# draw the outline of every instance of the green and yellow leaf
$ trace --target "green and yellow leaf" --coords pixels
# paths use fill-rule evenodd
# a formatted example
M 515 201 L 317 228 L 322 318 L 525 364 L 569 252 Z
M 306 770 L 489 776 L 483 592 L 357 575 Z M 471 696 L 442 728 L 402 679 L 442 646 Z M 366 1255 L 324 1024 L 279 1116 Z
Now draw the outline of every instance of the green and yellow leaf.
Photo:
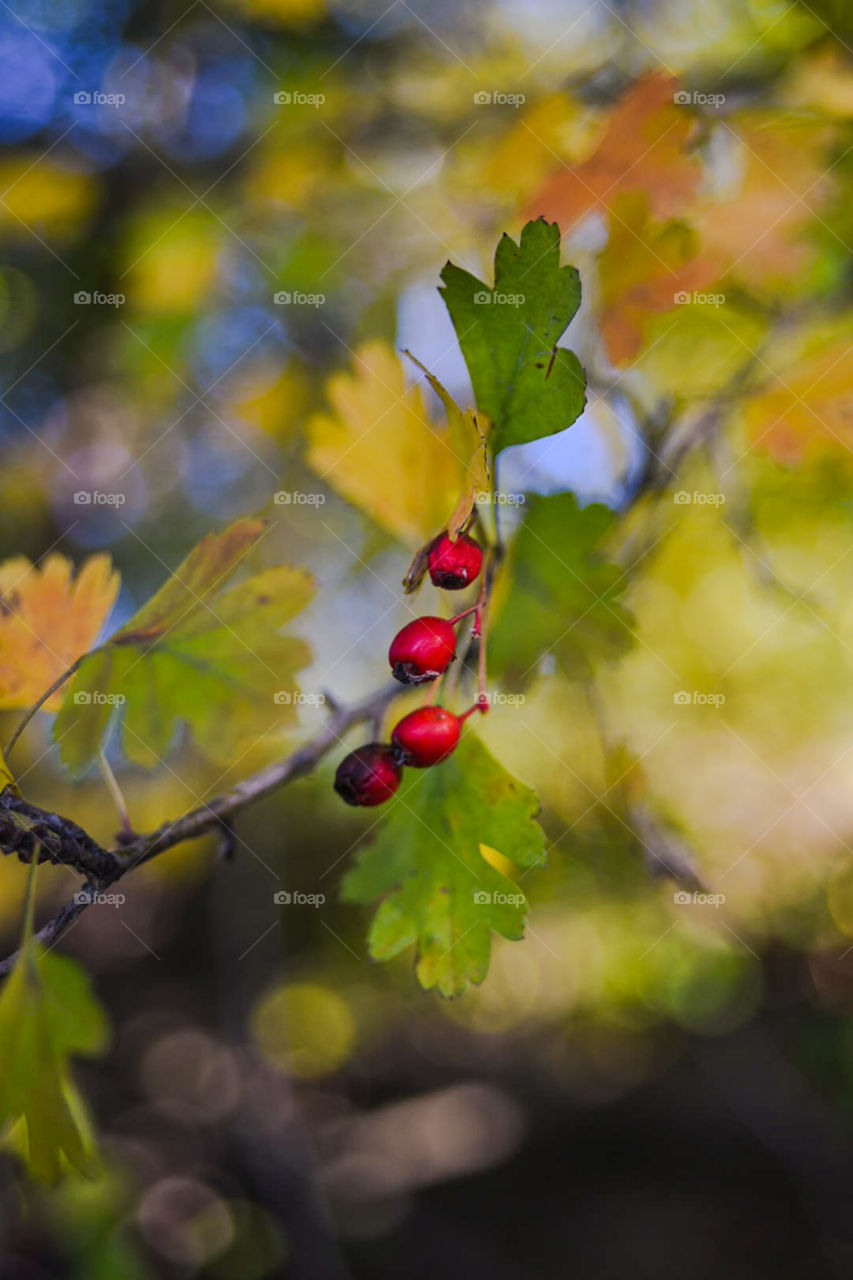
M 306 571 L 282 565 L 269 568 L 235 586 L 222 587 L 266 529 L 264 520 L 243 518 L 219 534 L 208 534 L 146 605 L 106 643 L 85 658 L 68 691 L 53 729 L 63 763 L 77 775 L 94 759 L 116 713 L 121 715 L 123 748 L 130 760 L 152 766 L 167 753 L 179 723 L 185 723 L 198 744 L 215 758 L 227 758 L 243 744 L 252 742 L 294 717 L 295 672 L 310 662 L 310 651 L 305 641 L 280 634 L 280 629 L 312 599 L 315 583 Z
M 369 954 L 376 960 L 388 960 L 413 944 L 416 949 L 416 973 L 421 985 L 449 997 L 463 993 L 469 983 L 481 983 L 488 971 L 492 931 L 513 940 L 522 938 L 527 903 L 521 888 L 486 860 L 485 851 L 496 850 L 517 866 L 528 870 L 544 863 L 544 833 L 535 819 L 540 807 L 536 793 L 507 772 L 474 734 L 467 733 L 452 757 L 435 770 L 410 770 L 375 840 L 359 852 L 356 862 L 342 882 L 343 900 L 363 904 L 382 898 L 369 932 Z
M 73 959 L 43 950 L 32 938 L 31 915 L 28 911 L 21 954 L 0 995 L 0 1131 L 13 1128 L 12 1138 L 24 1138 L 23 1153 L 35 1177 L 54 1184 L 67 1164 L 83 1174 L 94 1174 L 96 1165 L 84 1106 L 70 1079 L 70 1055 L 94 1056 L 104 1052 L 109 1035 L 105 1015 L 93 995 L 87 974 Z

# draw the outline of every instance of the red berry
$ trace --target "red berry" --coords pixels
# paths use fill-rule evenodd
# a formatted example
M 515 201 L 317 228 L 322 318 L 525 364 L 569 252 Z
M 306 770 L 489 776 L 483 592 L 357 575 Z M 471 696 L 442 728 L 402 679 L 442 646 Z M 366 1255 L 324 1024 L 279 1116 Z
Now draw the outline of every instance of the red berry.
M 424 616 L 408 624 L 399 631 L 389 648 L 389 659 L 394 677 L 405 684 L 418 684 L 433 680 L 447 669 L 455 654 L 456 635 L 452 624 L 447 620 L 433 616 Z
M 454 543 L 445 532 L 433 540 L 428 556 L 430 577 L 433 584 L 441 588 L 452 590 L 462 589 L 475 580 L 481 571 L 483 555 L 481 547 L 467 535 L 460 535 Z
M 378 805 L 389 799 L 398 788 L 402 775 L 402 768 L 398 761 L 396 752 L 389 744 L 369 743 L 350 753 L 338 766 L 335 777 L 334 788 L 347 804 L 368 807 Z
M 409 713 L 396 726 L 392 734 L 392 745 L 398 748 L 405 763 L 418 767 L 425 767 L 436 764 L 450 755 L 458 744 L 461 726 L 459 718 L 444 708 L 436 706 L 426 706 Z

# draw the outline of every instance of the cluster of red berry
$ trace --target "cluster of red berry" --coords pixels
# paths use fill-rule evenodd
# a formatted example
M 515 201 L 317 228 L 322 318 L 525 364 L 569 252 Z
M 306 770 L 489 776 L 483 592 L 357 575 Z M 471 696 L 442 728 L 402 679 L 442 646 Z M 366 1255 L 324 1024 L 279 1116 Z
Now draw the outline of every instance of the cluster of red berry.
M 389 799 L 399 787 L 403 766 L 426 767 L 436 764 L 450 755 L 458 743 L 463 722 L 472 711 L 483 707 L 478 703 L 460 716 L 440 706 L 424 706 L 404 716 L 394 728 L 390 743 L 369 743 L 350 753 L 337 768 L 334 787 L 348 805 L 375 806 Z M 448 620 L 435 616 L 421 617 L 401 628 L 390 646 L 389 659 L 394 677 L 402 683 L 416 685 L 433 681 L 443 674 L 455 657 L 456 640 L 455 625 L 473 609 Z M 483 553 L 477 542 L 464 533 L 453 542 L 446 532 L 436 538 L 429 547 L 428 563 L 431 582 L 440 588 L 458 590 L 470 585 L 480 575 Z

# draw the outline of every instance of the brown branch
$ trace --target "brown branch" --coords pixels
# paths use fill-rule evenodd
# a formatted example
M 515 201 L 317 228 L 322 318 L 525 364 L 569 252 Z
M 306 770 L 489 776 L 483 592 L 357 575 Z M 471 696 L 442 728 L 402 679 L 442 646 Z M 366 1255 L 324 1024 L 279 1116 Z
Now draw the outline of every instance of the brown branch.
M 51 947 L 95 899 L 98 894 L 136 868 L 182 842 L 199 837 L 214 828 L 228 828 L 237 813 L 291 781 L 310 774 L 349 729 L 361 723 L 378 721 L 401 687 L 390 683 L 350 708 L 336 706 L 324 727 L 310 740 L 288 756 L 253 775 L 206 803 L 146 834 L 125 838 L 117 850 L 106 850 L 73 821 L 23 801 L 8 788 L 0 797 L 0 847 L 28 862 L 39 845 L 38 859 L 68 866 L 85 877 L 82 887 L 35 935 L 38 942 Z M 7 974 L 14 966 L 18 952 L 0 961 L 0 976 Z
M 68 866 L 97 882 L 109 882 L 121 873 L 121 863 L 115 854 L 104 849 L 82 828 L 68 818 L 45 810 L 23 799 L 10 787 L 6 787 L 0 795 L 0 847 L 4 852 L 17 855 L 22 862 L 29 863 L 35 855 L 38 861 Z
M 694 852 L 680 836 L 666 828 L 648 805 L 638 802 L 626 804 L 626 814 L 630 821 L 630 827 L 642 847 L 644 867 L 652 880 L 667 877 L 691 890 L 708 892 L 710 888 L 697 868 Z

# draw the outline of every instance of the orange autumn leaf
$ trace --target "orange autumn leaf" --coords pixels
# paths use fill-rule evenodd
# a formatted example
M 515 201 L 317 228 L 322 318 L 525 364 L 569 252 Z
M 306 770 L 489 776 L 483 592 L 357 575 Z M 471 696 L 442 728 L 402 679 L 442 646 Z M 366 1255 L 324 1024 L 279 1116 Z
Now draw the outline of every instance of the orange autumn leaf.
M 794 362 L 784 364 L 780 373 L 775 373 L 766 388 L 755 395 L 746 403 L 744 413 L 747 430 L 755 446 L 769 453 L 781 462 L 793 462 L 818 452 L 853 447 L 853 350 L 847 340 L 827 344 Z
M 581 165 L 563 167 L 545 182 L 525 213 L 529 219 L 542 215 L 567 230 L 586 214 L 597 208 L 610 208 L 620 192 L 644 190 L 648 193 L 652 215 L 658 218 L 670 217 L 682 211 L 694 197 L 701 174 L 699 163 L 685 151 L 693 125 L 692 114 L 674 100 L 679 82 L 667 73 L 657 72 L 640 78 L 612 109 L 601 142 L 592 156 Z
M 666 312 L 709 284 L 717 274 L 714 261 L 698 253 L 699 241 L 694 229 L 676 219 L 661 223 L 651 221 L 646 193 L 631 193 L 619 197 L 612 210 L 608 242 L 599 259 L 599 272 L 602 307 L 601 327 L 610 360 L 616 365 L 624 364 L 636 354 L 642 345 L 645 318 L 653 314 Z
M 39 567 L 25 557 L 15 557 L 0 563 L 0 709 L 27 709 L 75 660 L 92 648 L 117 596 L 120 579 L 107 555 L 90 556 L 74 578 L 72 562 L 61 554 L 50 554 Z M 44 704 L 47 710 L 56 710 L 62 703 L 61 689 Z
M 693 218 L 706 252 L 717 259 L 720 275 L 731 272 L 751 288 L 774 291 L 779 285 L 792 284 L 805 276 L 818 251 L 813 234 L 817 211 L 826 203 L 837 185 L 831 170 L 830 150 L 836 133 L 833 125 L 806 117 L 779 119 L 769 122 L 756 114 L 733 118 L 724 125 L 733 149 L 731 164 L 735 177 L 718 199 L 704 205 Z

